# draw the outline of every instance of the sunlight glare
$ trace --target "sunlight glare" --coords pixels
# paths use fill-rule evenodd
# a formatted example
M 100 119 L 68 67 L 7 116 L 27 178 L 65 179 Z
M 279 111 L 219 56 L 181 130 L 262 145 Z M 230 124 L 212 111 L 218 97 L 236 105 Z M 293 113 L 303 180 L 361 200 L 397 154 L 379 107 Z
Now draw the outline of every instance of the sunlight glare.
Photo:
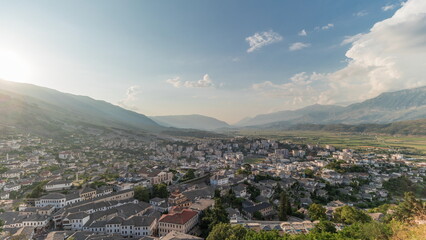
M 24 57 L 16 52 L 9 50 L 0 50 L 0 79 L 11 81 L 20 82 L 27 82 L 27 83 L 31 81 L 32 71 L 30 66 Z

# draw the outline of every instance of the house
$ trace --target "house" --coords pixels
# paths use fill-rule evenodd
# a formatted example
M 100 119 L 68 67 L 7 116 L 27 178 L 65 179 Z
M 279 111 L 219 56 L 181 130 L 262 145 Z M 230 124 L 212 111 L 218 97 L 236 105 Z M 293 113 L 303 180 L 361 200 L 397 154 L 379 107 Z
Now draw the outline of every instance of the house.
M 5 193 L 0 194 L 0 198 L 1 200 L 5 200 L 9 199 L 10 195 L 9 192 L 5 192 Z
M 240 197 L 243 198 L 247 196 L 247 185 L 243 184 L 239 184 L 237 185 L 233 187 L 232 186 L 232 191 L 234 192 L 236 197 Z
M 7 171 L 1 175 L 4 178 L 20 178 L 20 177 L 23 173 L 23 171 L 19 169 L 11 169 Z
M 20 228 L 29 226 L 39 228 L 44 228 L 48 226 L 49 220 L 48 216 L 42 216 L 38 214 L 22 215 L 18 212 L 2 212 L 4 213 L 0 213 L 0 219 L 3 223 L 3 229 L 14 228 Z
M 163 183 L 168 184 L 172 182 L 173 177 L 173 173 L 160 170 L 156 169 L 152 169 L 144 168 L 143 169 L 139 171 L 139 175 L 149 180 L 152 185 Z
M 69 189 L 72 187 L 72 181 L 62 180 L 50 180 L 45 186 L 45 190 L 48 191 L 58 191 L 62 190 Z
M 241 210 L 249 217 L 252 218 L 255 212 L 259 212 L 260 213 L 262 217 L 267 218 L 272 217 L 275 213 L 275 212 L 272 205 L 266 202 L 261 202 L 263 203 L 254 204 L 256 205 L 246 207 Z
M 84 212 L 79 212 L 75 213 L 72 213 L 65 217 L 62 222 L 63 224 L 63 228 L 66 230 L 72 230 L 76 231 L 78 230 L 82 230 L 84 225 L 89 221 L 90 217 L 90 215 Z
M 214 175 L 210 178 L 210 184 L 214 186 L 220 186 L 227 185 L 229 182 L 229 178 L 223 175 L 216 175 L 218 174 Z
M 95 189 L 88 187 L 84 187 L 80 192 L 80 198 L 84 200 L 95 198 L 97 195 L 97 191 Z
M 5 192 L 18 191 L 21 189 L 21 185 L 19 184 L 11 184 L 9 185 L 10 184 L 6 185 L 3 188 L 3 189 Z
M 176 191 L 171 193 L 168 199 L 169 206 L 173 206 L 188 207 L 191 203 L 186 196 L 179 191 Z
M 58 193 L 50 193 L 46 195 L 35 201 L 35 206 L 38 207 L 53 206 L 57 209 L 63 208 L 66 204 L 66 197 L 64 194 Z
M 163 240 L 203 240 L 203 238 L 197 237 L 192 235 L 186 234 L 179 232 L 173 231 L 171 232 L 170 232 L 165 236 L 160 239 Z M 145 240 L 144 238 L 143 240 Z
M 164 236 L 173 231 L 187 234 L 198 222 L 198 212 L 188 209 L 184 209 L 180 211 L 162 215 L 162 216 L 159 220 L 158 228 L 158 232 L 159 236 Z
M 162 198 L 154 197 L 156 198 L 151 199 L 149 203 L 152 205 L 153 205 L 154 209 L 160 212 L 166 212 L 164 211 L 168 210 L 168 205 L 166 199 Z
M 157 226 L 157 221 L 155 217 L 143 216 L 133 216 L 121 222 L 120 231 L 121 236 L 126 237 L 137 237 L 152 236 Z

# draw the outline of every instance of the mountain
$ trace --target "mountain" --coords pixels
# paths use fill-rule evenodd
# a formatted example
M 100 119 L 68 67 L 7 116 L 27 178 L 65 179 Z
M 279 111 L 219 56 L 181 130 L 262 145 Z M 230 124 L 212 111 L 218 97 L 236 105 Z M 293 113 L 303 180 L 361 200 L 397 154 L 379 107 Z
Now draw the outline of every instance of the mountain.
M 221 128 L 225 128 L 230 127 L 226 122 L 218 120 L 218 119 L 201 115 L 181 115 L 159 116 L 155 116 L 149 117 L 159 124 L 166 127 L 172 127 L 190 129 L 209 130 L 213 130 Z
M 342 132 L 367 133 L 379 133 L 395 135 L 395 134 L 404 135 L 426 135 L 426 119 L 421 119 L 417 120 L 410 120 L 390 123 L 384 124 L 358 124 L 354 125 L 342 124 L 307 124 L 285 125 L 270 125 L 271 128 L 286 130 L 292 130 L 299 131 L 297 130 L 310 131 Z
M 147 131 L 151 132 L 160 131 L 166 129 L 149 118 L 142 114 L 127 110 L 115 105 L 103 101 L 95 100 L 89 97 L 70 94 L 61 92 L 51 89 L 37 86 L 30 84 L 12 82 L 0 80 L 0 126 L 6 126 L 12 128 L 19 128 L 29 130 L 34 130 L 38 129 L 40 131 L 66 127 L 72 125 L 82 125 L 82 124 L 130 130 Z
M 415 88 L 392 92 L 383 93 L 376 97 L 362 102 L 349 105 L 345 107 L 330 105 L 313 105 L 298 110 L 288 111 L 282 111 L 269 114 L 259 115 L 253 118 L 244 120 L 235 125 L 240 126 L 256 126 L 267 127 L 280 125 L 283 126 L 305 123 L 322 124 L 336 124 L 340 123 L 345 124 L 380 123 L 389 123 L 399 121 L 419 119 L 426 118 L 426 85 L 425 87 Z
M 345 108 L 340 106 L 334 105 L 323 105 L 315 104 L 307 107 L 296 110 L 289 110 L 276 112 L 268 114 L 264 114 L 258 115 L 252 118 L 248 118 L 244 119 L 236 124 L 236 126 L 248 126 L 261 125 L 281 121 L 289 121 L 294 120 L 306 122 L 311 122 L 317 119 L 326 119 L 334 116 Z

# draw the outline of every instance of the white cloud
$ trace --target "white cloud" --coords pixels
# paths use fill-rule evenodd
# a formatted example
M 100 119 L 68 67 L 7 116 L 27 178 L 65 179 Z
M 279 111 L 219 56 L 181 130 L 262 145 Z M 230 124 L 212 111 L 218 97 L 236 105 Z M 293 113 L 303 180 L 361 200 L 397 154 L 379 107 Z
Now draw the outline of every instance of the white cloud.
M 248 43 L 250 47 L 246 52 L 250 53 L 265 46 L 281 41 L 282 41 L 283 37 L 277 33 L 271 30 L 266 32 L 256 33 L 253 35 L 245 39 Z
M 363 35 L 364 34 L 360 33 L 352 36 L 345 36 L 343 41 L 341 43 L 342 47 L 344 45 L 350 44 L 360 39 Z
M 361 10 L 363 11 L 360 11 L 354 14 L 354 15 L 358 17 L 362 17 L 368 15 L 368 12 L 365 10 Z
M 258 93 L 265 97 L 274 98 L 279 98 L 283 99 L 285 104 L 292 106 L 298 106 L 302 105 L 313 104 L 320 101 L 320 96 L 317 95 L 319 84 L 326 77 L 323 75 L 315 72 L 309 75 L 305 72 L 301 72 L 294 75 L 290 78 L 290 82 L 279 84 L 272 83 L 271 81 L 267 81 L 260 83 L 252 85 L 252 89 Z
M 291 82 L 283 84 L 275 84 L 271 82 L 266 82 L 253 85 L 254 90 L 271 97 L 280 97 L 286 102 L 296 102 L 301 98 L 300 106 L 316 103 L 324 104 L 358 102 L 378 95 L 385 92 L 422 86 L 426 86 L 426 64 L 424 60 L 426 56 L 426 0 L 408 0 L 392 17 L 376 23 L 367 33 L 348 37 L 341 44 L 352 44 L 346 55 L 348 62 L 346 66 L 335 72 L 312 75 L 305 73 L 293 76 Z
M 140 92 L 140 87 L 136 85 L 129 87 L 126 91 L 125 98 L 119 101 L 118 104 L 120 106 L 127 109 L 135 111 L 139 109 L 134 105 L 133 106 L 133 102 L 137 100 L 137 96 Z
M 382 10 L 385 11 L 389 11 L 394 9 L 395 7 L 396 9 L 396 5 L 394 4 L 388 4 L 390 5 L 386 5 L 382 7 Z
M 300 50 L 304 48 L 310 47 L 312 45 L 308 43 L 298 42 L 294 42 L 296 43 L 291 44 L 289 48 L 290 51 L 295 51 Z
M 322 30 L 327 30 L 333 28 L 334 28 L 334 24 L 332 23 L 330 23 L 326 25 L 321 27 Z
M 201 79 L 197 81 L 183 81 L 178 77 L 167 79 L 166 82 L 177 88 L 183 87 L 188 88 L 204 88 L 213 87 L 214 85 L 213 81 L 210 78 L 208 74 L 205 74 L 202 79 Z
M 297 34 L 300 36 L 307 36 L 307 33 L 305 29 L 303 29 Z

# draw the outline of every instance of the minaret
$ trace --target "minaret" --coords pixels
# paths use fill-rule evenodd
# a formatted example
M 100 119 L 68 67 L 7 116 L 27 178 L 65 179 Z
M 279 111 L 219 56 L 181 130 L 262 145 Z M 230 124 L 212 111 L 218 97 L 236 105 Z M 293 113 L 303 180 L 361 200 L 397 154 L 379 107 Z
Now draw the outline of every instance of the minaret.
M 76 174 L 76 181 L 78 181 L 78 171 Z

